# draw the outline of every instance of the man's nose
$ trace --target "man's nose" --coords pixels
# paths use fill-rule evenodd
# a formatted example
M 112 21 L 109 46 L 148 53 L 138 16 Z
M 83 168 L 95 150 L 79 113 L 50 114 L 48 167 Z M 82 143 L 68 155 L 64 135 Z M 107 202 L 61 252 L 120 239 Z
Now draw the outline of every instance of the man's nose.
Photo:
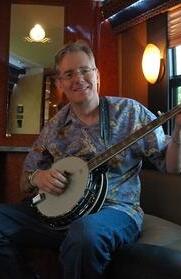
M 79 79 L 77 80 L 81 79 L 84 79 L 84 75 L 85 74 L 81 73 L 82 72 L 78 70 L 76 71 L 75 71 L 73 75 L 73 79 Z

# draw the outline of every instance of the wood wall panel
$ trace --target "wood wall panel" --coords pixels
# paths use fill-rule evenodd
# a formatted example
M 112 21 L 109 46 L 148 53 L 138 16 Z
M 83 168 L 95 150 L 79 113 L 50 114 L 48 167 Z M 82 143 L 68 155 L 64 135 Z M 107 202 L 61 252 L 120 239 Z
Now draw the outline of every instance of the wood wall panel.
M 97 13 L 97 9 L 99 9 L 98 3 L 95 2 L 90 0 L 84 1 L 80 0 L 76 0 L 76 5 L 74 0 L 68 0 L 66 6 L 66 13 L 65 34 L 65 43 L 69 42 L 74 41 L 81 39 L 85 40 L 92 47 L 94 47 L 95 37 L 94 39 L 94 34 L 95 30 L 94 27 L 95 21 L 95 17 Z
M 9 46 L 9 41 L 10 23 L 9 18 L 10 20 L 10 8 L 11 2 L 12 1 L 9 0 L 5 1 L 1 1 L 0 4 L 0 27 L 1 25 L 0 32 L 0 36 L 1 40 L 0 47 L 0 143 L 5 136 L 6 116 L 7 111 L 6 108 L 7 89 L 8 89 L 7 83 L 8 77 L 7 75 L 8 71 L 8 66 Z
M 167 60 L 168 62 L 167 53 L 168 49 L 167 32 L 167 14 L 163 14 L 157 16 L 153 19 L 148 20 L 147 25 L 147 32 L 148 42 L 151 42 L 155 44 L 159 47 L 164 64 L 165 67 L 164 76 L 153 85 L 149 83 L 148 91 L 148 95 L 149 107 L 156 115 L 158 110 L 165 112 L 168 110 L 168 79 L 169 81 L 168 65 Z
M 4 197 L 5 183 L 5 166 L 6 166 L 5 162 L 6 154 L 0 153 L 0 202 L 4 201 Z
M 110 24 L 108 20 L 105 21 L 100 24 L 100 33 L 98 45 L 97 62 L 98 67 L 100 72 L 101 82 L 101 87 L 100 89 L 101 95 L 112 96 L 110 95 L 117 96 L 119 95 L 119 85 L 118 57 L 118 36 L 114 34 Z
M 14 152 L 16 153 L 1 153 L 0 155 L 3 159 L 3 167 L 0 172 L 0 175 L 2 179 L 1 182 L 1 186 L 3 190 L 3 194 L 1 196 L 1 200 L 7 201 L 10 202 L 14 202 L 19 200 L 23 198 L 23 196 L 20 192 L 20 188 L 19 185 L 22 167 L 24 159 L 26 155 L 26 153 L 18 153 Z
M 119 67 L 122 67 L 122 93 L 121 95 L 126 97 L 135 99 L 147 106 L 148 104 L 148 84 L 145 79 L 143 74 L 141 65 L 142 61 L 142 56 L 147 42 L 146 27 L 146 23 L 141 23 L 127 31 L 121 33 L 122 50 L 122 65 Z

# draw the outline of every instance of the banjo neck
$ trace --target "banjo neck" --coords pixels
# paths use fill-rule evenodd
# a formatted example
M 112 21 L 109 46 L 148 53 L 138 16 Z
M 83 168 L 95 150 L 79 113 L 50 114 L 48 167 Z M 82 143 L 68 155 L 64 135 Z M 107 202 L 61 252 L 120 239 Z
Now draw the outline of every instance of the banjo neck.
M 120 153 L 148 134 L 152 132 L 154 130 L 173 117 L 181 111 L 181 104 L 176 106 L 171 110 L 163 114 L 159 117 L 149 123 L 141 128 L 137 130 L 121 142 L 118 143 L 110 147 L 105 151 L 88 161 L 88 167 L 90 171 L 92 171 L 103 165 L 103 164 L 107 162 L 119 153 Z

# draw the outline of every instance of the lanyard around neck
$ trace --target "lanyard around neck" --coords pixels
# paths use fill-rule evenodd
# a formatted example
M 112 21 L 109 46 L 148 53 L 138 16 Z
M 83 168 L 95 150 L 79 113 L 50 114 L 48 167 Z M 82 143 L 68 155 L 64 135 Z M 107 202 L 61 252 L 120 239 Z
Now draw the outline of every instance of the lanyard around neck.
M 100 133 L 101 137 L 106 145 L 110 144 L 109 143 L 110 130 L 109 111 L 109 107 L 107 99 L 105 97 L 101 96 L 100 99 L 99 113 L 100 117 Z

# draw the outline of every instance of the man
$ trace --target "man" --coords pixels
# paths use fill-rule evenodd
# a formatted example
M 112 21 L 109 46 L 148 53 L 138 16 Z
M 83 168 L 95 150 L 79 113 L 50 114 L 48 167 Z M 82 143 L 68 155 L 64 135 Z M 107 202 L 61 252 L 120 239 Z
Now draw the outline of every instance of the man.
M 23 278 L 17 256 L 22 248 L 26 247 L 29 243 L 36 247 L 59 248 L 60 254 L 60 260 L 63 266 L 65 279 L 92 279 L 105 278 L 105 271 L 115 250 L 123 245 L 135 242 L 138 238 L 142 227 L 143 215 L 139 202 L 140 194 L 140 187 L 139 172 L 141 168 L 142 158 L 146 157 L 162 171 L 173 172 L 180 172 L 181 166 L 181 114 L 176 116 L 176 123 L 172 138 L 168 139 L 164 134 L 162 128 L 157 129 L 122 152 L 109 161 L 106 168 L 108 187 L 106 197 L 101 208 L 98 212 L 83 215 L 72 220 L 66 229 L 58 230 L 49 225 L 48 221 L 42 221 L 36 211 L 31 207 L 29 201 L 16 205 L 0 205 L 0 260 L 3 267 L 0 272 L 10 278 Z M 65 207 L 64 198 L 70 191 L 70 180 L 74 177 L 71 171 L 60 170 L 51 166 L 67 157 L 75 156 L 80 158 L 90 166 L 91 160 L 115 144 L 124 140 L 129 135 L 154 119 L 154 115 L 138 102 L 129 99 L 116 97 L 108 97 L 100 103 L 99 90 L 100 78 L 92 52 L 86 44 L 76 42 L 66 46 L 58 52 L 55 63 L 57 76 L 56 81 L 57 86 L 63 90 L 69 102 L 44 128 L 25 161 L 23 172 L 21 187 L 24 192 L 33 193 L 44 193 L 56 198 L 60 197 L 61 203 Z M 102 168 L 96 174 L 106 170 Z

